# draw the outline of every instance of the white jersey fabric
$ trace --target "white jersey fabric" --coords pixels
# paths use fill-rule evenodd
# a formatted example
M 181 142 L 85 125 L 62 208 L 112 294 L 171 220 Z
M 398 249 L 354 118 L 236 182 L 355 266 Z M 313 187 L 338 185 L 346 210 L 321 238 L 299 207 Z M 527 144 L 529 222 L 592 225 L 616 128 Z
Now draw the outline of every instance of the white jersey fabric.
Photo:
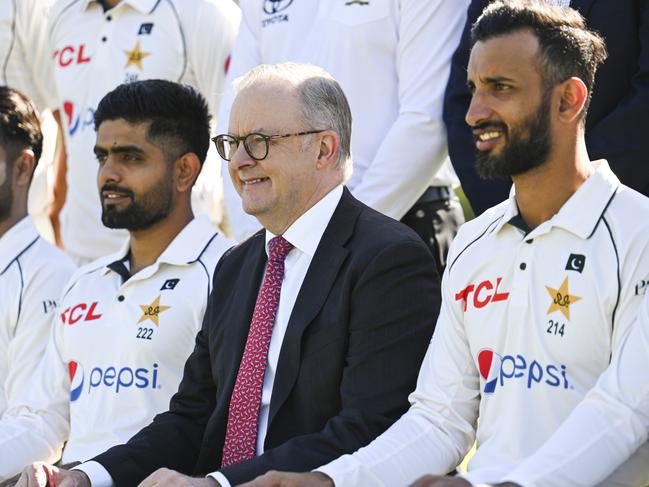
M 235 39 L 240 16 L 238 7 L 230 0 L 124 0 L 105 13 L 97 0 L 58 0 L 50 14 L 49 39 L 53 54 L 54 74 L 59 95 L 58 103 L 67 126 L 66 143 L 68 153 L 67 200 L 61 215 L 62 238 L 67 251 L 78 260 L 85 262 L 117 251 L 127 234 L 120 230 L 110 230 L 102 226 L 100 216 L 101 208 L 96 184 L 97 166 L 93 152 L 95 141 L 93 118 L 96 107 L 103 96 L 121 83 L 154 78 L 169 80 L 194 85 L 208 101 L 211 113 L 215 115 L 232 45 Z M 218 167 L 219 163 L 209 157 L 193 191 L 193 205 L 196 213 L 214 210 Z
M 51 71 L 51 53 L 48 46 L 47 37 L 47 12 L 54 0 L 0 0 L 0 64 L 0 84 L 9 86 L 22 92 L 31 98 L 40 110 L 50 107 L 54 101 Z
M 622 185 L 604 161 L 596 161 L 594 172 L 553 217 L 525 235 L 513 192 L 508 200 L 461 227 L 451 249 L 442 287 L 443 301 L 438 323 L 422 367 L 415 392 L 411 396 L 411 409 L 380 437 L 352 455 L 346 455 L 319 469 L 333 478 L 337 487 L 356 485 L 406 486 L 425 473 L 447 473 L 461 461 L 476 438 L 478 448 L 468 466 L 468 479 L 474 482 L 499 482 L 525 458 L 540 448 L 596 383 L 636 317 L 642 298 L 636 288 L 649 277 L 649 199 Z M 645 485 L 649 480 L 649 449 L 645 443 L 631 461 L 602 485 Z M 556 473 L 544 468 L 524 483 L 525 487 L 567 485 L 553 480 Z M 605 413 L 615 420 L 615 409 Z M 590 469 L 585 463 L 578 468 Z
M 290 61 L 315 64 L 327 70 L 341 85 L 349 101 L 353 117 L 352 143 L 353 175 L 346 185 L 358 199 L 381 212 L 397 219 L 401 219 L 431 184 L 445 186 L 453 184 L 456 178 L 447 157 L 446 131 L 442 118 L 443 98 L 450 70 L 450 59 L 459 42 L 469 4 L 469 0 L 400 0 L 334 1 L 328 0 L 292 1 L 241 0 L 242 20 L 220 109 L 217 133 L 227 133 L 230 109 L 234 98 L 232 81 L 260 63 L 272 64 Z M 225 202 L 229 220 L 237 239 L 242 239 L 260 227 L 257 220 L 243 212 L 240 199 L 232 184 L 225 168 L 223 173 Z
M 646 281 L 638 284 L 639 292 L 645 295 L 638 318 L 621 344 L 614 352 L 610 366 L 600 378 L 597 384 L 587 395 L 550 439 L 534 454 L 523 461 L 507 478 L 523 485 L 529 485 L 535 481 L 539 473 L 552 478 L 553 485 L 574 486 L 588 486 L 598 484 L 649 439 L 649 296 L 646 292 L 647 285 Z
M 33 385 L 32 375 L 42 356 L 49 337 L 53 315 L 63 288 L 75 269 L 70 259 L 61 251 L 40 238 L 31 217 L 25 217 L 0 237 L 0 429 L 3 440 L 9 441 L 22 426 L 18 423 L 15 428 L 4 428 L 5 423 L 21 422 L 13 418 L 14 408 L 20 403 L 20 399 Z M 0 456 L 0 481 L 15 473 L 8 470 L 4 456 Z M 60 446 L 47 449 L 47 458 L 55 460 L 60 453 Z
M 32 375 L 31 388 L 25 395 L 25 406 L 17 407 L 16 416 L 29 416 L 33 428 L 24 427 L 20 434 L 10 438 L 0 428 L 0 457 L 3 461 L 15 455 L 30 456 L 34 462 L 49 451 L 37 448 L 47 440 L 52 449 L 67 441 L 63 456 L 64 463 L 90 458 L 116 444 L 123 443 L 152 420 L 155 414 L 165 410 L 182 377 L 183 366 L 193 347 L 195 336 L 201 325 L 211 287 L 214 267 L 231 242 L 219 235 L 207 217 L 203 216 L 193 220 L 182 230 L 154 263 L 128 278 L 128 243 L 121 251 L 80 268 L 64 290 L 50 342 L 40 366 Z M 14 466 L 17 472 L 24 466 L 23 462 Z

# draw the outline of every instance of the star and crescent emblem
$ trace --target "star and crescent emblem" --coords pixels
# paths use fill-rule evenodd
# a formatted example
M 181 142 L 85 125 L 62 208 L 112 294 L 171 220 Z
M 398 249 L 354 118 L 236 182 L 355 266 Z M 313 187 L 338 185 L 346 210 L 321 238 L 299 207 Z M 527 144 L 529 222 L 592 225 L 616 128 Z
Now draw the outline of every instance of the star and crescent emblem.
M 138 68 L 138 70 L 143 70 L 142 60 L 151 55 L 151 52 L 142 51 L 140 41 L 138 40 L 135 46 L 132 50 L 125 50 L 123 51 L 127 58 L 125 69 L 131 66 L 134 66 Z
M 159 295 L 151 304 L 147 305 L 139 305 L 143 313 L 138 322 L 138 324 L 143 322 L 149 320 L 158 327 L 159 323 L 159 314 L 171 308 L 170 306 L 165 306 L 160 304 L 160 300 L 161 296 Z

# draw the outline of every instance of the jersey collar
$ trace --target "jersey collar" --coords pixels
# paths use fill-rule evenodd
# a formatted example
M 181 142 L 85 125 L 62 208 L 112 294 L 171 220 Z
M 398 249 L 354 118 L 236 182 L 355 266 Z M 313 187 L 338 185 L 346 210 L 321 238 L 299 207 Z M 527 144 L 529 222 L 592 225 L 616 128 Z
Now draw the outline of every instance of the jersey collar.
M 149 266 L 150 271 L 145 274 L 153 274 L 161 263 L 173 265 L 187 265 L 197 260 L 211 240 L 216 236 L 217 232 L 215 228 L 207 216 L 202 215 L 190 221 L 172 241 L 158 258 L 154 265 Z M 119 251 L 100 260 L 104 268 L 102 274 L 106 274 L 112 270 L 107 266 L 113 263 L 124 260 L 128 255 L 130 247 L 130 239 L 127 240 Z
M 121 0 L 120 4 L 112 9 L 123 8 L 123 5 L 128 5 L 139 12 L 143 14 L 151 14 L 159 2 L 159 0 Z M 83 0 L 81 4 L 81 8 L 84 12 L 92 4 L 98 4 L 97 0 Z
M 26 216 L 7 231 L 0 239 L 0 274 L 4 272 L 9 265 L 13 261 L 29 247 L 39 236 L 31 216 Z
M 554 227 L 561 228 L 570 232 L 583 239 L 588 239 L 597 226 L 603 214 L 615 195 L 621 184 L 604 159 L 592 162 L 595 171 L 577 190 L 551 219 L 543 223 L 529 233 L 526 238 L 533 238 L 538 235 L 549 232 Z M 504 214 L 494 231 L 499 232 L 504 226 L 512 221 L 519 213 L 515 197 L 515 188 L 513 185 Z

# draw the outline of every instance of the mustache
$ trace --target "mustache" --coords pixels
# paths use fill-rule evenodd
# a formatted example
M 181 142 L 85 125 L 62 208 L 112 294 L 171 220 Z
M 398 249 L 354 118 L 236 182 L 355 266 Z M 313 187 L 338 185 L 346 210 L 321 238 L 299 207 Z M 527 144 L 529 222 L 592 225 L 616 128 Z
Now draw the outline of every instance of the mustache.
M 475 125 L 471 126 L 471 129 L 475 131 L 484 131 L 490 129 L 496 129 L 506 133 L 508 127 L 504 123 L 500 122 L 486 121 Z
M 133 198 L 134 194 L 133 191 L 128 188 L 120 186 L 113 184 L 108 183 L 101 187 L 100 195 L 103 199 L 103 192 L 112 192 L 121 193 Z

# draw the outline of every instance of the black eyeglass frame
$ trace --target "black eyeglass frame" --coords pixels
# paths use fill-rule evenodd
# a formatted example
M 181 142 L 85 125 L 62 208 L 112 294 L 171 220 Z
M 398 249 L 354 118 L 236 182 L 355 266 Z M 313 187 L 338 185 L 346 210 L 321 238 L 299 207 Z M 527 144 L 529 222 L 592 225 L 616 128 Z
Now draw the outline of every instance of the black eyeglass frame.
M 238 137 L 228 134 L 220 134 L 211 138 L 221 158 L 229 162 L 232 158 L 226 158 L 219 147 L 217 140 L 219 139 L 223 140 L 227 139 L 236 141 L 236 149 L 242 141 L 247 154 L 253 159 L 258 161 L 263 160 L 268 156 L 269 150 L 269 144 L 270 140 L 320 133 L 329 130 L 327 129 L 322 129 L 320 130 L 312 130 L 295 133 L 268 135 L 256 132 L 250 133 L 244 136 Z M 246 141 L 249 137 L 253 136 L 260 137 L 265 143 L 265 152 L 263 157 L 255 157 L 251 152 Z

